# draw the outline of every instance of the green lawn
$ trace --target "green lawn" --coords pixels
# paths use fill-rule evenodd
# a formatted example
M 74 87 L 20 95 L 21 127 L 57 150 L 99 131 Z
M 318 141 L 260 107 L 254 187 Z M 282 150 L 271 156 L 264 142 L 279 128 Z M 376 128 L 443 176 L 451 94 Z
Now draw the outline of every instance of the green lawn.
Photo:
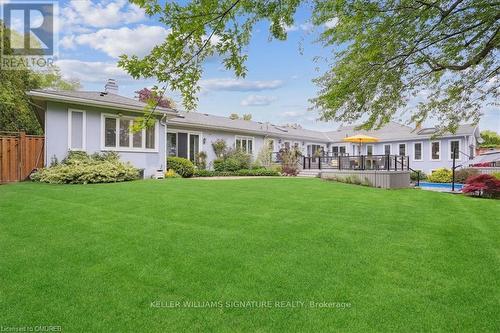
M 268 332 L 337 330 L 348 331 L 500 331 L 500 201 L 415 190 L 383 190 L 311 179 L 282 179 L 137 181 L 128 183 L 96 185 L 48 185 L 29 183 L 0 186 L 0 326 L 9 327 L 49 325 L 61 325 L 63 332 L 138 332 L 197 331 L 232 332 L 237 331 Z M 191 308 L 182 302 L 217 302 L 211 307 Z M 261 301 L 260 307 L 233 307 L 241 302 Z M 329 308 L 311 308 L 310 301 L 331 303 Z M 276 307 L 284 302 L 301 301 L 294 307 Z M 170 302 L 181 302 L 179 307 L 165 307 Z

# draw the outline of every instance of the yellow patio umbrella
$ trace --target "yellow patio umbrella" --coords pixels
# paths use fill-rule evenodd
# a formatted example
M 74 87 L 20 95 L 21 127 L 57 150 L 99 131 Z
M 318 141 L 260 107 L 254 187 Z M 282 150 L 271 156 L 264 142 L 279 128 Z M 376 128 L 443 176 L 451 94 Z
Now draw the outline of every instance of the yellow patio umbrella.
M 377 138 L 365 135 L 360 134 L 352 136 L 343 138 L 344 143 L 345 142 L 358 143 L 359 145 L 359 151 L 361 155 L 361 144 L 364 143 L 368 143 L 377 142 L 380 140 Z

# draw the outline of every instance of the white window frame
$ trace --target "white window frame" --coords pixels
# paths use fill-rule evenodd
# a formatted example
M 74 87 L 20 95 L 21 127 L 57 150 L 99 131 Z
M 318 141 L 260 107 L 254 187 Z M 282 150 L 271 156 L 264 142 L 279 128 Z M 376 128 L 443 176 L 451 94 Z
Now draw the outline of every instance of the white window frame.
M 414 142 L 413 145 L 413 149 L 412 160 L 415 161 L 423 161 L 424 151 L 424 147 L 423 142 Z M 420 144 L 421 146 L 421 158 L 419 159 L 415 159 L 415 146 L 416 144 Z
M 368 147 L 371 147 L 372 148 L 372 152 L 370 156 L 375 155 L 375 146 L 372 144 L 367 144 L 366 147 L 366 155 L 369 156 L 368 153 Z
M 248 142 L 247 145 L 247 149 L 246 153 L 253 155 L 253 154 L 255 150 L 255 141 L 254 137 L 246 136 L 242 136 L 236 135 L 235 138 L 234 143 L 234 147 L 237 148 L 238 148 L 236 145 L 237 140 L 240 140 L 241 143 L 241 140 L 251 140 L 252 142 L 252 151 L 250 152 L 248 152 Z M 291 142 L 290 145 L 292 148 Z M 240 146 L 239 148 L 241 148 Z
M 84 110 L 68 108 L 68 150 L 73 151 L 86 151 L 86 111 Z M 72 130 L 72 113 L 74 112 L 78 112 L 83 114 L 82 117 L 82 147 L 80 148 L 72 148 L 72 143 L 71 141 L 73 128 Z
M 442 152 L 442 148 L 441 141 L 439 140 L 431 140 L 429 146 L 429 156 L 431 161 L 441 161 Z M 432 144 L 437 142 L 438 144 L 439 142 L 439 158 L 437 159 L 433 159 L 432 152 Z
M 388 155 L 392 155 L 392 144 L 383 144 L 383 155 L 387 155 L 386 152 L 385 151 L 385 147 L 388 146 L 389 146 L 390 150 L 389 148 L 389 153 Z
M 101 129 L 100 133 L 101 137 L 101 151 L 133 152 L 155 153 L 159 153 L 159 122 L 157 118 L 155 121 L 155 148 L 146 148 L 146 131 L 144 127 L 142 130 L 142 144 L 140 148 L 133 148 L 133 136 L 130 132 L 129 147 L 120 147 L 119 136 L 119 119 L 125 119 L 136 120 L 138 117 L 130 116 L 121 116 L 114 114 L 101 113 Z M 116 138 L 115 147 L 105 147 L 105 118 L 114 118 L 116 127 L 115 134 Z
M 453 161 L 452 155 L 451 144 L 454 141 L 458 141 L 458 155 L 456 159 L 456 160 L 460 160 L 461 140 L 459 139 L 449 139 L 448 142 L 448 161 Z
M 400 153 L 400 145 L 404 145 L 405 149 L 405 155 L 402 156 L 409 156 L 408 155 L 408 147 L 407 143 L 398 143 L 397 146 L 397 150 L 398 156 L 401 156 Z

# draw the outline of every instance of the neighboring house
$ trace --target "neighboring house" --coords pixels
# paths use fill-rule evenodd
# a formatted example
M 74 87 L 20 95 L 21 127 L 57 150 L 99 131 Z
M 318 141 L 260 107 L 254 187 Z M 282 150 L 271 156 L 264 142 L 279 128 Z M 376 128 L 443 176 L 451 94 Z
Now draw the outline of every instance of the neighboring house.
M 257 157 L 264 144 L 269 146 L 275 152 L 284 147 L 296 147 L 306 156 L 312 156 L 317 152 L 332 154 L 369 155 L 406 155 L 410 157 L 410 167 L 428 173 L 440 167 L 452 167 L 452 149 L 457 148 L 460 152 L 457 157 L 458 164 L 465 164 L 468 159 L 473 157 L 479 135 L 478 126 L 464 125 L 459 127 L 457 133 L 444 135 L 434 140 L 435 129 L 416 129 L 393 122 L 379 130 L 367 131 L 356 131 L 353 126 L 340 128 L 335 131 L 325 132 L 309 130 L 298 127 L 280 126 L 269 123 L 241 120 L 195 112 L 179 112 L 171 109 L 157 108 L 154 116 L 156 120 L 155 126 L 134 134 L 128 129 L 134 118 L 144 116 L 145 104 L 136 100 L 117 95 L 118 89 L 115 82 L 110 79 L 104 92 L 60 92 L 44 90 L 30 90 L 29 94 L 40 109 L 37 115 L 44 128 L 46 142 L 45 147 L 45 162 L 49 165 L 52 159 L 62 160 L 70 150 L 82 150 L 89 153 L 107 151 L 116 151 L 120 153 L 121 158 L 144 170 L 145 178 L 155 174 L 156 170 L 166 170 L 166 156 L 180 156 L 194 161 L 196 154 L 203 151 L 207 154 L 207 162 L 210 167 L 216 157 L 211 144 L 219 139 L 224 139 L 229 147 L 237 147 Z M 357 144 L 343 142 L 342 138 L 359 133 L 365 134 L 379 138 L 379 142 L 372 144 L 363 144 L 360 152 Z

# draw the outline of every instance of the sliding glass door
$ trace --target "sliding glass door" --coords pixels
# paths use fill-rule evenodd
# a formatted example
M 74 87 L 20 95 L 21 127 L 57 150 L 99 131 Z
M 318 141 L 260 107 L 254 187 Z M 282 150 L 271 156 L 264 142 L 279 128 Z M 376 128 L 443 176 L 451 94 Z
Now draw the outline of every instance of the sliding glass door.
M 201 133 L 193 133 L 177 131 L 171 131 L 167 133 L 167 156 L 176 156 L 189 159 L 194 162 L 196 157 L 200 150 L 200 143 Z

